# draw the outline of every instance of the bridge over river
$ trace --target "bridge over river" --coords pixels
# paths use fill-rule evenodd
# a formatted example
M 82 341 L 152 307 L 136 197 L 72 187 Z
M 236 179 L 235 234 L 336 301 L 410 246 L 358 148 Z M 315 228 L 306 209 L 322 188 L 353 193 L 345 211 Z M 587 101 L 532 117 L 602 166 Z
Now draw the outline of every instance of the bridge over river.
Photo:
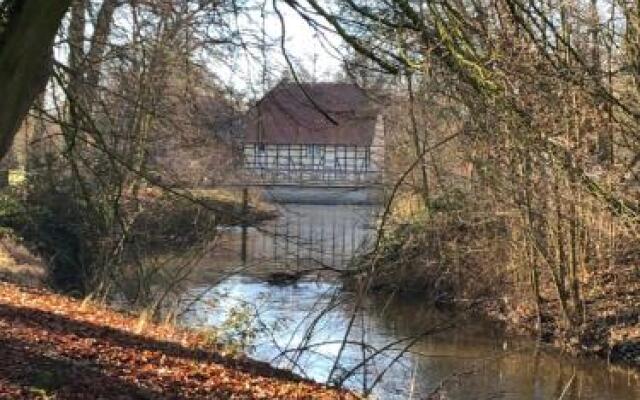
M 297 170 L 293 172 L 271 171 L 260 169 L 243 168 L 240 173 L 222 183 L 220 186 L 235 188 L 255 188 L 264 190 L 264 195 L 267 200 L 276 203 L 316 204 L 372 205 L 381 203 L 384 195 L 383 173 L 371 171 L 348 174 L 342 174 L 338 171 L 325 170 Z

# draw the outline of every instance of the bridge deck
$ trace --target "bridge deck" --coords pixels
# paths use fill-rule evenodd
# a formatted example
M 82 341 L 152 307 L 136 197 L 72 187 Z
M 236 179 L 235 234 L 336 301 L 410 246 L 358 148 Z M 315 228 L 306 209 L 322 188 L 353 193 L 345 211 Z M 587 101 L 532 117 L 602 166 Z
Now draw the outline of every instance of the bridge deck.
M 338 176 L 335 171 L 295 171 L 295 173 L 283 173 L 283 171 L 268 171 L 252 169 L 245 169 L 240 175 L 236 175 L 233 180 L 221 184 L 221 186 L 234 187 L 293 187 L 326 188 L 373 188 L 382 186 L 383 182 L 382 173 L 370 171 L 342 176 Z
M 236 181 L 238 182 L 226 183 L 222 183 L 216 186 L 227 187 L 261 187 L 265 188 L 276 187 L 305 188 L 316 188 L 320 189 L 325 188 L 338 188 L 352 189 L 378 188 L 383 186 L 383 182 L 372 182 L 364 183 L 336 182 L 332 183 L 328 182 L 317 183 L 307 182 L 279 182 L 251 181 Z

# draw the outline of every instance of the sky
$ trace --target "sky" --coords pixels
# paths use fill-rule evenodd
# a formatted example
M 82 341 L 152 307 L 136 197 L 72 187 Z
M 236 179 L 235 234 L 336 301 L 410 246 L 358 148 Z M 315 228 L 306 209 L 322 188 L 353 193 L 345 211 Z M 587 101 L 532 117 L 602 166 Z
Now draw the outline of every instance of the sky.
M 211 61 L 212 68 L 224 83 L 228 84 L 235 90 L 242 92 L 249 98 L 260 97 L 265 86 L 267 90 L 281 79 L 288 69 L 280 44 L 282 33 L 282 25 L 279 18 L 273 9 L 272 3 L 269 2 L 264 23 L 267 40 L 275 46 L 266 52 L 266 61 L 270 73 L 266 78 L 266 85 L 263 84 L 262 66 L 264 61 L 261 53 L 257 50 L 253 52 L 253 56 L 245 52 L 238 53 L 231 63 Z M 340 38 L 335 34 L 330 32 L 324 32 L 324 38 L 319 37 L 309 25 L 297 13 L 284 3 L 280 2 L 278 8 L 282 15 L 285 23 L 285 49 L 287 54 L 297 67 L 301 67 L 317 81 L 326 81 L 342 71 L 339 49 L 342 45 Z M 252 33 L 258 34 L 262 29 L 263 23 L 260 14 L 246 15 L 238 21 L 239 27 L 250 37 Z M 299 76 L 305 75 L 300 69 L 296 68 Z
M 280 19 L 274 10 L 272 1 L 263 0 L 266 6 L 264 21 L 259 10 L 255 7 L 249 12 L 242 12 L 237 18 L 231 17 L 229 23 L 242 34 L 243 39 L 248 45 L 249 51 L 238 49 L 230 58 L 227 52 L 220 55 L 203 55 L 201 60 L 218 78 L 220 84 L 243 96 L 248 101 L 260 98 L 264 93 L 280 81 L 289 69 L 281 49 L 282 27 Z M 285 49 L 291 61 L 295 64 L 297 73 L 302 80 L 310 78 L 317 81 L 329 81 L 342 71 L 340 51 L 336 49 L 343 47 L 342 42 L 338 35 L 325 30 L 321 37 L 292 9 L 282 1 L 278 1 L 277 6 L 283 17 L 285 29 Z M 111 41 L 130 41 L 131 15 L 128 8 L 122 7 L 116 11 Z M 57 45 L 54 50 L 56 59 L 62 63 L 66 63 L 68 56 L 67 45 Z M 257 40 L 261 40 L 263 27 L 266 34 L 265 41 L 273 45 L 263 54 L 257 47 Z M 92 33 L 92 27 L 89 22 L 86 29 L 89 37 Z M 263 75 L 263 65 L 267 65 L 268 75 Z M 66 31 L 68 21 L 65 21 L 61 30 Z M 262 5 L 262 0 L 256 0 L 253 5 Z M 306 70 L 306 75 L 301 69 Z

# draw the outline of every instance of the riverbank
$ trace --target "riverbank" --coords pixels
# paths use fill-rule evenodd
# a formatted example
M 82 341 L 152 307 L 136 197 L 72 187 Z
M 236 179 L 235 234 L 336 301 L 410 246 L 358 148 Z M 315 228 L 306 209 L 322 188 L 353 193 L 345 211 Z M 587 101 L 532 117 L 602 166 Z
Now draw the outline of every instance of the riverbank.
M 222 189 L 194 189 L 181 191 L 176 194 L 169 194 L 159 189 L 148 189 L 138 198 L 140 212 L 133 225 L 133 237 L 145 243 L 147 247 L 176 248 L 183 248 L 207 239 L 215 233 L 217 227 L 224 226 L 237 226 L 242 225 L 253 226 L 276 217 L 277 213 L 270 205 L 261 201 L 255 196 L 248 195 L 244 200 L 241 191 L 230 191 Z
M 295 399 L 356 399 L 355 394 L 327 388 L 319 384 L 302 379 L 287 371 L 272 368 L 268 364 L 241 357 L 226 355 L 223 349 L 210 346 L 204 336 L 193 331 L 181 330 L 173 326 L 149 324 L 133 316 L 118 313 L 98 305 L 55 294 L 44 289 L 30 288 L 0 281 L 0 354 L 0 398 L 7 399 L 25 398 L 30 399 L 53 398 L 78 399 L 92 398 L 113 399 L 133 398 L 140 399 L 226 399 L 230 398 Z
M 254 196 L 243 196 L 243 191 L 209 190 L 163 190 L 156 188 L 140 188 L 134 193 L 124 191 L 113 198 L 107 197 L 95 202 L 74 199 L 69 188 L 45 190 L 37 185 L 0 190 L 0 234 L 12 237 L 32 254 L 40 258 L 46 272 L 43 277 L 52 288 L 81 296 L 86 295 L 102 285 L 108 286 L 115 282 L 104 282 L 108 278 L 128 282 L 132 279 L 146 279 L 155 275 L 139 272 L 153 267 L 143 264 L 151 254 L 163 252 L 197 253 L 214 243 L 222 227 L 243 225 L 252 226 L 275 217 L 275 211 Z M 3 272 L 0 267 L 0 276 L 14 273 L 16 268 Z M 125 276 L 114 278 L 120 272 Z
M 640 284 L 635 267 L 627 265 L 594 272 L 583 289 L 583 305 L 585 311 L 578 327 L 574 329 L 567 328 L 560 317 L 561 313 L 553 288 L 547 284 L 541 290 L 541 322 L 538 328 L 536 307 L 532 302 L 519 298 L 515 293 L 498 300 L 484 302 L 480 308 L 481 312 L 492 319 L 502 322 L 509 331 L 528 334 L 554 346 L 571 355 L 581 357 L 597 357 L 613 362 L 625 364 L 640 370 Z
M 225 189 L 199 189 L 190 189 L 183 192 L 193 198 L 197 204 L 200 201 L 203 206 L 208 208 L 219 214 L 220 224 L 225 225 L 239 225 L 243 223 L 251 225 L 259 224 L 261 222 L 275 218 L 277 214 L 276 208 L 270 203 L 263 201 L 261 193 L 253 189 L 247 189 L 246 198 L 243 198 L 243 189 L 237 189 L 233 190 Z
M 519 257 L 516 251 L 519 241 L 510 215 L 463 214 L 437 215 L 394 224 L 382 241 L 378 253 L 358 260 L 362 272 L 349 282 L 352 286 L 364 281 L 374 291 L 408 295 L 438 304 L 462 305 L 471 312 L 502 323 L 508 332 L 520 334 L 525 333 L 574 356 L 600 358 L 640 369 L 640 270 L 632 251 L 626 248 L 607 265 L 587 266 L 579 272 L 580 303 L 577 308 L 569 301 L 567 306 L 581 310 L 569 324 L 563 312 L 552 268 L 542 265 L 537 268 L 539 289 L 538 302 L 531 286 L 529 264 Z

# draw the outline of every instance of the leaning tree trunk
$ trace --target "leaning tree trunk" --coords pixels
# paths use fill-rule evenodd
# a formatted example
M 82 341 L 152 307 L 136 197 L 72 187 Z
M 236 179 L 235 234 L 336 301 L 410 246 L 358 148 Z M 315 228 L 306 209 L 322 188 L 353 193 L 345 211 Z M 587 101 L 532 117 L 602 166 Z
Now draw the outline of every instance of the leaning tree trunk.
M 53 41 L 62 20 L 69 6 L 70 0 L 25 0 L 16 2 L 11 7 L 6 24 L 0 32 L 0 159 L 4 157 L 8 151 L 15 135 L 35 98 L 43 91 L 50 73 L 52 46 Z

